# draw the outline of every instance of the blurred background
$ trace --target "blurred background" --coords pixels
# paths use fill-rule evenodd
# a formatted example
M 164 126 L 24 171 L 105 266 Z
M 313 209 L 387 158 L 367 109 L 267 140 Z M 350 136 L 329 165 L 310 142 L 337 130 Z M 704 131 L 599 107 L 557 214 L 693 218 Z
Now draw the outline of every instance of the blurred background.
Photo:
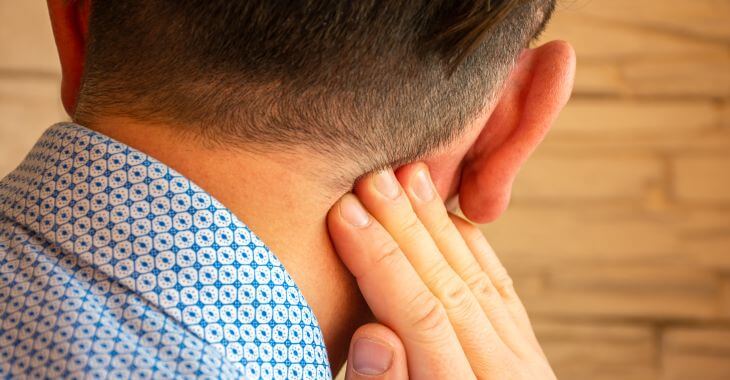
M 513 203 L 503 218 L 483 229 L 510 271 L 532 317 L 538 335 L 559 377 L 564 380 L 595 379 L 730 379 L 730 0 L 559 0 L 558 11 L 542 40 L 563 39 L 573 43 L 579 56 L 575 94 L 550 136 L 521 174 L 515 186 Z M 48 125 L 67 118 L 59 101 L 59 67 L 44 1 L 0 0 L 0 178 L 13 169 Z

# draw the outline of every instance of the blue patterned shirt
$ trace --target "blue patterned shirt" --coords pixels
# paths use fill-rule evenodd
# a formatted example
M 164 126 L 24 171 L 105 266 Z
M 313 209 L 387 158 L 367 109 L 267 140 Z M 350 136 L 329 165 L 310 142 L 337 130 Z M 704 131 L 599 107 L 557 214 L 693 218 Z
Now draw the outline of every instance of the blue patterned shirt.
M 189 180 L 153 158 L 101 134 L 70 122 L 51 126 L 17 169 L 0 182 L 0 378 L 193 378 L 234 379 L 247 378 L 326 379 L 332 377 L 320 327 L 304 297 L 278 259 L 255 234 L 229 210 Z

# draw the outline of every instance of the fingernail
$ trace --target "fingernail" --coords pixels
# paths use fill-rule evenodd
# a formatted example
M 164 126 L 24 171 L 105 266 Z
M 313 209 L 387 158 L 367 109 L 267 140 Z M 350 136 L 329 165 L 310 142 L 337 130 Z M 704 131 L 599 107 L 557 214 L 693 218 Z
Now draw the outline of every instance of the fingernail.
M 417 198 L 424 202 L 427 202 L 432 200 L 434 196 L 434 189 L 426 169 L 422 169 L 417 172 L 415 176 L 415 180 L 413 184 L 413 190 Z
M 355 343 L 353 347 L 354 351 L 352 361 L 353 369 L 360 374 L 369 376 L 373 376 L 382 374 L 390 368 L 392 361 L 393 353 L 389 346 L 371 339 L 365 338 L 360 338 Z
M 382 194 L 387 197 L 391 199 L 395 199 L 399 195 L 400 191 L 399 185 L 391 169 L 379 171 L 374 179 L 374 183 L 377 190 Z
M 346 194 L 340 202 L 340 214 L 347 222 L 357 227 L 364 227 L 369 223 L 370 217 L 357 198 L 351 194 Z

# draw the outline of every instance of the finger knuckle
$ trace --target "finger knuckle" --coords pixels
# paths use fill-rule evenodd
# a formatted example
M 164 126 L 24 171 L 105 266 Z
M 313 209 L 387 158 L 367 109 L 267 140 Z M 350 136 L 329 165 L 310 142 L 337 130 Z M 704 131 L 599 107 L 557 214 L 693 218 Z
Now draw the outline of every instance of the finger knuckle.
M 501 265 L 494 269 L 494 284 L 497 289 L 503 297 L 512 297 L 515 295 L 513 279 L 511 277 L 505 267 Z
M 454 225 L 444 212 L 443 215 L 436 215 L 435 218 L 436 222 L 433 228 L 434 236 L 447 236 L 455 231 L 455 227 Z
M 473 225 L 469 225 L 466 229 L 466 231 L 462 230 L 463 235 L 465 239 L 471 246 L 475 247 L 478 255 L 486 257 L 492 256 L 495 254 L 491 251 L 491 247 L 486 237 L 482 231 L 477 227 Z
M 379 243 L 378 247 L 375 251 L 374 262 L 377 266 L 388 266 L 392 265 L 394 261 L 402 259 L 402 253 L 399 246 L 395 241 L 391 239 L 387 239 Z
M 424 290 L 416 295 L 412 300 L 409 305 L 412 317 L 412 324 L 417 331 L 428 334 L 441 334 L 446 326 L 448 326 L 448 317 L 443 305 L 431 292 Z
M 437 274 L 435 275 L 434 288 L 438 290 L 438 297 L 446 309 L 461 311 L 467 309 L 473 296 L 468 286 L 460 278 L 450 271 L 450 267 L 443 265 L 437 270 Z
M 411 212 L 411 215 L 401 218 L 401 224 L 399 229 L 401 233 L 406 239 L 413 240 L 418 239 L 421 235 L 423 231 L 423 227 L 419 220 Z
M 482 271 L 479 271 L 473 275 L 468 278 L 467 283 L 473 294 L 478 297 L 486 297 L 491 296 L 496 294 L 496 290 L 491 280 L 487 274 Z
M 444 287 L 445 291 L 443 303 L 450 309 L 459 310 L 466 310 L 470 304 L 472 294 L 469 288 L 461 281 L 453 281 Z

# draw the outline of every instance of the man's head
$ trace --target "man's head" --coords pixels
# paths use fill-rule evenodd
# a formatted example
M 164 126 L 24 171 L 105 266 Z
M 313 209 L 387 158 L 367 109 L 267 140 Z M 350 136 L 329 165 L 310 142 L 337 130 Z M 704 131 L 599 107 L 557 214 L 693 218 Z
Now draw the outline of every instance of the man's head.
M 522 164 L 541 141 L 571 94 L 575 60 L 571 46 L 561 42 L 526 48 L 548 21 L 556 0 L 374 1 L 309 0 L 301 2 L 208 0 L 47 0 L 63 72 L 62 95 L 64 105 L 75 121 L 117 136 L 134 124 L 135 136 L 161 126 L 170 134 L 193 137 L 207 148 L 232 147 L 291 159 L 291 153 L 317 164 L 310 174 L 344 192 L 356 177 L 374 169 L 424 159 L 431 169 L 438 191 L 445 197 L 459 193 L 462 209 L 472 220 L 491 221 L 507 206 L 512 181 Z
M 265 0 L 230 1 L 226 0 L 173 1 L 169 0 L 90 1 L 87 50 L 82 84 L 74 117 L 81 122 L 109 114 L 174 123 L 206 137 L 209 141 L 273 145 L 303 144 L 319 151 L 369 158 L 360 162 L 367 167 L 411 161 L 456 136 L 492 100 L 521 50 L 540 30 L 552 11 L 554 0 L 388 1 L 351 1 L 331 0 L 286 2 Z

